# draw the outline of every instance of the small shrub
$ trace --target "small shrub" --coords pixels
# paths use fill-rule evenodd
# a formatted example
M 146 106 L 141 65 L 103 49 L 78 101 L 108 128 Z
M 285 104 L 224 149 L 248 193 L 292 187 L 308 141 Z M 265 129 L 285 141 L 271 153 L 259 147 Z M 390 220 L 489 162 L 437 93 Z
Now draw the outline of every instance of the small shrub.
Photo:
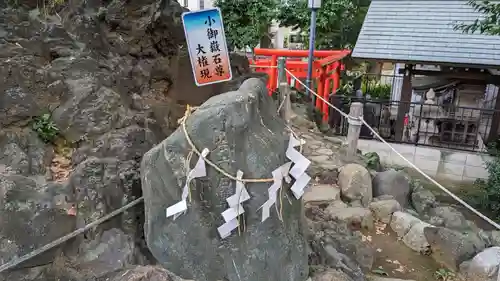
M 379 155 L 375 152 L 369 152 L 363 155 L 366 164 L 369 169 L 378 170 L 379 170 L 381 166 L 380 159 Z
M 439 268 L 434 274 L 434 278 L 435 276 L 436 280 L 443 281 L 450 281 L 454 279 L 455 275 L 453 272 L 448 269 L 444 268 Z
M 486 180 L 477 180 L 475 183 L 476 189 L 471 191 L 467 192 L 466 197 L 471 205 L 473 205 L 478 208 L 485 211 L 493 216 L 495 220 L 500 220 L 500 156 L 496 155 L 492 161 L 487 163 L 487 168 L 489 175 Z
M 362 84 L 362 91 L 365 95 L 368 94 L 373 98 L 376 99 L 387 100 L 391 98 L 391 92 L 392 90 L 391 85 L 385 84 L 380 83 L 380 81 L 373 80 L 369 80 Z
M 53 143 L 59 134 L 59 130 L 55 123 L 54 122 L 51 117 L 51 114 L 47 113 L 44 114 L 35 118 L 34 119 L 32 123 L 32 128 L 45 143 Z

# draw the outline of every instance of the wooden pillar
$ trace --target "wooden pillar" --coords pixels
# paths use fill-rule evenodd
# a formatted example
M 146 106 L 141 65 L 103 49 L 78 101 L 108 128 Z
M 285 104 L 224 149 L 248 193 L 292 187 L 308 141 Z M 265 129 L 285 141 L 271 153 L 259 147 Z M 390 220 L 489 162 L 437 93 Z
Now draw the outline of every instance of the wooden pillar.
M 404 123 L 405 115 L 409 112 L 412 93 L 412 81 L 411 83 L 413 65 L 406 65 L 405 70 L 401 92 L 400 102 L 398 105 L 398 112 L 397 117 L 394 128 L 395 132 L 395 140 L 400 142 L 403 138 L 404 132 Z

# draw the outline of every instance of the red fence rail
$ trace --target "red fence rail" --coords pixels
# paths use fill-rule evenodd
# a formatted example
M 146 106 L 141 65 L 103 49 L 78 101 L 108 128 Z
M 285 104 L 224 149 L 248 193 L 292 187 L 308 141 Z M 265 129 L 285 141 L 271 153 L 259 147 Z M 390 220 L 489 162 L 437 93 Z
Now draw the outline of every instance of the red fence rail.
M 277 78 L 278 74 L 277 65 L 278 61 L 278 57 L 287 57 L 286 63 L 286 67 L 297 79 L 306 79 L 307 75 L 307 61 L 302 59 L 308 57 L 308 50 L 268 49 L 256 48 L 253 53 L 257 56 L 263 56 L 267 58 L 254 60 L 249 59 L 250 64 L 253 65 L 255 71 L 260 72 L 267 73 L 269 76 L 267 87 L 270 95 L 276 91 L 278 84 Z M 313 83 L 313 90 L 327 101 L 330 94 L 335 92 L 340 86 L 340 72 L 344 67 L 341 60 L 350 54 L 350 50 L 318 50 L 314 52 L 315 59 L 313 62 L 312 78 L 315 83 Z M 316 99 L 315 105 L 317 109 L 321 111 L 323 115 L 323 121 L 328 121 L 328 105 L 324 103 L 321 99 Z M 287 79 L 290 84 L 292 77 L 287 71 Z M 296 82 L 296 88 L 301 90 L 302 86 Z

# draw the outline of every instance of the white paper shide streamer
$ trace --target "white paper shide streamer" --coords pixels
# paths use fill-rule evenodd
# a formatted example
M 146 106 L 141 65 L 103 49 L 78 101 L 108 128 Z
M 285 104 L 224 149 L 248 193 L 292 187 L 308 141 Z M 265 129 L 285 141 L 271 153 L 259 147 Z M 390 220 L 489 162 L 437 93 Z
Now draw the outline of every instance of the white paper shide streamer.
M 222 213 L 225 223 L 219 227 L 218 226 L 218 231 L 222 239 L 227 238 L 231 233 L 231 232 L 239 226 L 238 216 L 244 213 L 244 209 L 242 203 L 250 199 L 250 196 L 247 191 L 243 182 L 239 181 L 236 181 L 235 186 L 235 194 L 226 199 L 229 206 L 229 208 Z M 243 171 L 237 171 L 237 179 L 242 179 L 243 175 Z
M 296 199 L 300 199 L 303 194 L 305 188 L 311 179 L 311 177 L 305 173 L 311 162 L 297 150 L 294 148 L 301 145 L 301 141 L 297 140 L 291 133 L 289 144 L 286 153 L 287 158 L 293 162 L 293 167 L 291 168 L 289 173 L 295 180 L 291 188 L 291 190 L 296 198 Z
M 209 150 L 205 148 L 202 152 L 194 168 L 188 172 L 187 178 L 182 191 L 181 200 L 177 203 L 171 206 L 166 209 L 166 217 L 174 216 L 174 220 L 180 215 L 187 210 L 187 200 L 189 193 L 189 185 L 192 180 L 196 178 L 205 177 L 206 175 L 206 169 L 205 162 L 204 158 L 209 154 Z
M 268 188 L 269 199 L 261 206 L 262 210 L 262 222 L 268 219 L 270 215 L 270 209 L 277 201 L 278 192 L 281 187 L 283 183 L 283 179 L 288 175 L 292 162 L 289 162 L 276 169 L 272 172 L 273 180 L 273 184 Z

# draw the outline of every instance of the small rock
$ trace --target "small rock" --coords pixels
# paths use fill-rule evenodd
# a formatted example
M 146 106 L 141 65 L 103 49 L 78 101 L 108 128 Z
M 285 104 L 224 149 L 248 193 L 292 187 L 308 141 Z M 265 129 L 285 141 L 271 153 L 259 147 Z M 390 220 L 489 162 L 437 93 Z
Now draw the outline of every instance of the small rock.
M 321 204 L 328 203 L 334 201 L 340 200 L 340 190 L 338 187 L 330 185 L 314 185 L 306 191 L 303 197 L 303 202 L 306 204 Z
M 449 229 L 441 227 L 427 227 L 423 229 L 425 237 L 431 247 L 433 258 L 438 262 L 455 271 L 457 271 L 460 264 L 465 261 L 470 259 L 485 248 L 485 243 L 480 239 L 478 235 L 470 232 L 459 232 Z
M 327 148 L 321 148 L 316 151 L 319 155 L 332 156 L 334 154 L 332 150 Z
M 486 249 L 478 254 L 470 261 L 465 262 L 460 265 L 460 273 L 465 277 L 467 281 L 497 281 L 499 272 L 500 262 L 500 247 L 492 247 Z
M 360 207 L 336 208 L 329 206 L 325 211 L 331 219 L 338 220 L 342 221 L 346 223 L 354 229 L 361 229 L 359 228 L 371 230 L 374 226 L 373 217 L 371 211 L 368 209 Z
M 367 276 L 367 280 L 370 281 L 414 281 L 416 280 L 403 279 L 391 278 L 387 278 L 376 276 Z
M 330 269 L 328 270 L 315 275 L 312 277 L 312 281 L 353 281 L 353 279 L 342 271 Z
M 341 193 L 342 197 L 349 201 L 360 200 L 365 208 L 369 203 L 372 199 L 372 185 L 371 176 L 368 170 L 364 167 L 358 164 L 347 164 L 341 168 L 338 178 L 338 184 L 341 189 Z
M 157 266 L 137 266 L 116 272 L 104 278 L 99 279 L 99 281 L 184 281 L 188 281 L 177 276 L 165 269 Z
M 370 203 L 369 209 L 370 207 L 370 209 L 373 213 L 375 217 L 376 218 L 385 223 L 390 223 L 392 216 L 393 213 L 401 210 L 401 207 L 397 200 L 391 199 L 389 200 L 383 200 Z
M 99 240 L 94 240 L 82 245 L 80 251 L 82 254 L 74 258 L 74 262 L 80 271 L 85 272 L 86 278 L 99 278 L 132 264 L 136 261 L 136 249 L 133 240 L 119 229 L 111 229 L 103 233 Z
M 472 232 L 479 233 L 480 230 L 481 232 L 481 230 L 476 224 L 476 223 L 470 220 L 467 220 L 466 223 L 467 227 L 464 229 L 468 229 L 472 231 Z
M 310 242 L 311 252 L 309 259 L 310 263 L 316 265 L 320 265 L 341 270 L 356 281 L 364 281 L 364 277 L 363 270 L 367 271 L 371 270 L 374 260 L 374 249 L 370 243 L 362 242 L 363 235 L 358 231 L 352 231 L 344 222 L 338 221 L 322 222 L 309 224 L 308 238 Z
M 421 186 L 415 188 L 412 193 L 411 196 L 412 204 L 416 211 L 420 214 L 426 214 L 433 208 L 437 206 L 436 198 L 435 198 L 434 194 L 430 191 Z
M 421 222 L 421 220 L 409 214 L 404 212 L 399 211 L 393 213 L 392 218 L 390 225 L 392 230 L 399 236 L 397 237 L 404 237 L 410 230 L 412 226 L 416 224 Z
M 430 254 L 430 246 L 425 237 L 424 232 L 425 227 L 431 227 L 433 226 L 425 222 L 421 222 L 412 226 L 407 234 L 404 236 L 402 241 L 410 248 L 415 251 L 424 254 Z
M 361 207 L 362 209 L 363 205 L 363 202 L 362 204 L 361 200 L 356 200 L 349 202 L 349 206 L 352 207 Z
M 329 204 L 328 207 L 328 208 L 332 209 L 341 208 L 339 209 L 344 208 L 348 208 L 349 206 L 345 203 L 343 201 L 337 200 L 339 201 L 334 201 Z
M 456 230 L 465 230 L 470 229 L 466 219 L 461 212 L 450 206 L 440 206 L 442 207 L 437 207 L 430 210 L 430 215 L 442 218 L 444 221 L 444 227 Z
M 311 162 L 316 162 L 321 166 L 326 163 L 330 160 L 329 156 L 323 155 L 320 155 L 316 156 L 312 156 L 308 157 Z
M 444 220 L 444 219 L 440 217 L 432 216 L 431 218 L 430 216 L 429 223 L 435 226 L 444 226 L 445 221 Z
M 419 212 L 417 212 L 413 209 L 409 208 L 405 208 L 403 209 L 404 211 L 405 212 L 411 215 L 416 217 L 420 217 L 418 213 Z
M 496 230 L 488 232 L 492 247 L 493 246 L 500 246 L 500 230 Z
M 380 196 L 376 197 L 372 200 L 374 201 L 378 201 L 387 200 L 396 199 L 391 195 L 382 195 Z
M 402 207 L 407 207 L 410 191 L 410 186 L 409 181 L 407 177 L 403 172 L 400 171 L 390 170 L 387 171 L 381 172 L 376 175 L 373 180 L 373 196 L 377 197 L 383 195 L 391 195 L 399 202 Z

